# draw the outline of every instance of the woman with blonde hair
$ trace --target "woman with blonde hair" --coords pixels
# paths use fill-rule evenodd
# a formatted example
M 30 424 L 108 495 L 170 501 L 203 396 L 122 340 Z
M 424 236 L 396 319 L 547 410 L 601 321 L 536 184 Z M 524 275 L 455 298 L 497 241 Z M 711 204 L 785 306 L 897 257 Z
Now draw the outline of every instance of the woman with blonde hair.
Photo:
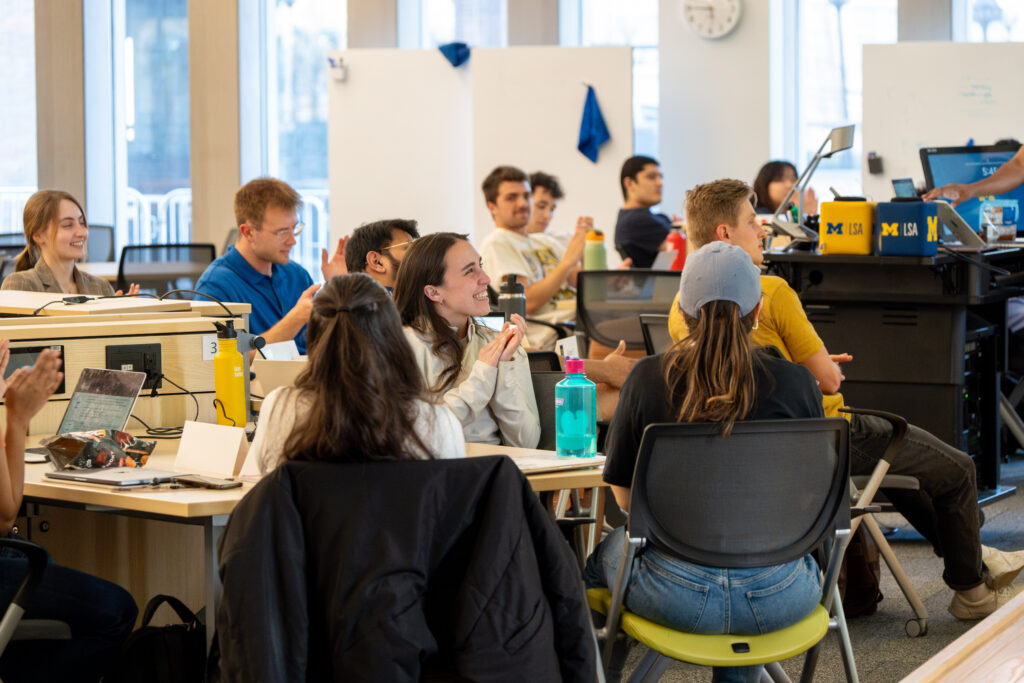
M 23 225 L 27 247 L 16 257 L 15 272 L 4 279 L 0 289 L 75 294 L 106 295 L 121 295 L 120 291 L 115 293 L 111 285 L 103 279 L 81 271 L 75 261 L 85 257 L 89 229 L 81 204 L 69 193 L 57 190 L 42 190 L 30 196 L 23 213 Z M 138 285 L 131 284 L 129 294 L 138 293 Z

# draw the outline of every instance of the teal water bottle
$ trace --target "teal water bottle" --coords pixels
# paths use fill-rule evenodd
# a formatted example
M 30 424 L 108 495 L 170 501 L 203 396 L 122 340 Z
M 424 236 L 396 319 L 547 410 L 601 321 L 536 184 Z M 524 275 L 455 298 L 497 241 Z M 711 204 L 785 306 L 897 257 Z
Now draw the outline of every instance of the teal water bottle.
M 576 358 L 567 358 L 565 362 L 566 377 L 555 385 L 556 452 L 558 456 L 591 457 L 596 455 L 597 418 L 596 385 L 584 376 L 584 360 Z
M 592 229 L 586 233 L 583 255 L 583 268 L 586 270 L 607 270 L 607 258 L 603 232 Z

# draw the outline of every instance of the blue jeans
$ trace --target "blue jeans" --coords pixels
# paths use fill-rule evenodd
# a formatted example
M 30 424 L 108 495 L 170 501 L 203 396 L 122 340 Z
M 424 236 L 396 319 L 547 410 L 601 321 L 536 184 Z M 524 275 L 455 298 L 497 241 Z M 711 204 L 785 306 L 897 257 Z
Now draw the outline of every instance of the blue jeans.
M 705 634 L 762 634 L 790 626 L 807 616 L 821 600 L 822 582 L 818 566 L 810 556 L 783 565 L 748 569 L 713 569 L 676 559 L 648 546 L 635 561 L 623 602 L 630 611 L 653 622 L 685 632 Z M 625 537 L 625 527 L 620 527 L 603 540 L 588 561 L 584 576 L 588 588 L 613 586 Z M 715 667 L 712 679 L 715 683 L 759 681 L 762 666 L 750 667 Z
M 119 586 L 94 576 L 51 563 L 47 567 L 41 581 L 28 605 L 24 619 L 56 619 L 68 623 L 73 634 L 70 640 L 17 641 L 9 643 L 0 660 L 0 677 L 9 683 L 28 681 L 98 681 L 117 657 L 122 643 L 132 630 L 138 611 L 134 600 L 128 592 Z M 0 610 L 5 610 L 13 597 L 27 568 L 27 561 L 13 551 L 0 557 Z

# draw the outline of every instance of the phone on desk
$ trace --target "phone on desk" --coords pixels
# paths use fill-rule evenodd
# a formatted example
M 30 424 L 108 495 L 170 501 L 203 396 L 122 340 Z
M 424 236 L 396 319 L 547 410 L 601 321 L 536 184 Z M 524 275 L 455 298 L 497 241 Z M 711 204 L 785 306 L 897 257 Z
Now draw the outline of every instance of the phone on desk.
M 174 477 L 173 481 L 184 486 L 190 487 L 222 490 L 240 487 L 243 482 L 227 479 L 221 479 L 197 475 L 182 475 Z

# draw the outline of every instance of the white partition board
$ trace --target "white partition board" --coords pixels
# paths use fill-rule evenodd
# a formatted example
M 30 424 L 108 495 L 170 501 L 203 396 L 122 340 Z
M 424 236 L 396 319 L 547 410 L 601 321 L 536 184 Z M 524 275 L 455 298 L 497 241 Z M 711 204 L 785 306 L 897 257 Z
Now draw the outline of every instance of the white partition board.
M 549 231 L 571 232 L 579 215 L 593 216 L 595 227 L 606 232 L 609 262 L 618 263 L 612 239 L 615 220 L 623 199 L 618 185 L 621 165 L 633 152 L 632 87 L 632 50 L 628 47 L 518 47 L 474 50 L 472 54 L 473 122 L 473 217 L 477 244 L 494 229 L 479 185 L 496 165 L 514 165 L 529 173 L 540 170 L 557 176 L 566 194 L 557 209 Z M 592 85 L 612 139 L 600 147 L 596 165 L 578 151 L 577 142 L 587 90 L 585 83 Z
M 450 230 L 468 232 L 472 227 L 471 187 L 472 183 L 470 74 L 467 66 L 456 69 L 436 50 L 356 49 L 331 53 L 331 58 L 343 60 L 347 68 L 347 80 L 337 81 L 329 69 L 329 104 L 328 159 L 331 229 L 331 244 L 363 223 L 386 218 L 412 218 L 419 221 L 422 234 Z
M 513 164 L 529 173 L 540 169 L 558 176 L 566 192 L 550 229 L 571 232 L 578 215 L 590 215 L 608 234 L 609 260 L 618 262 L 610 239 L 621 198 L 618 183 L 619 168 L 632 151 L 632 48 L 517 47 L 473 50 L 469 62 L 456 69 L 436 50 L 357 49 L 330 53 L 347 66 L 347 80 L 330 79 L 329 156 L 331 243 L 367 221 L 393 217 L 418 219 L 421 233 L 451 230 L 470 233 L 477 244 L 494 228 L 479 185 L 495 165 Z M 612 139 L 600 148 L 598 164 L 594 164 L 576 149 L 586 94 L 585 82 L 593 85 Z
M 990 144 L 1003 137 L 1024 138 L 1024 90 L 1021 86 L 1021 67 L 1024 63 L 1024 43 L 986 43 L 907 42 L 889 45 L 866 45 L 864 51 L 863 150 L 876 152 L 883 159 L 884 171 L 881 175 L 869 175 L 864 163 L 863 184 L 865 193 L 877 200 L 886 200 L 893 196 L 889 180 L 894 177 L 912 177 L 917 185 L 923 184 L 924 178 L 919 156 L 920 147 L 962 146 L 972 137 L 976 144 Z

